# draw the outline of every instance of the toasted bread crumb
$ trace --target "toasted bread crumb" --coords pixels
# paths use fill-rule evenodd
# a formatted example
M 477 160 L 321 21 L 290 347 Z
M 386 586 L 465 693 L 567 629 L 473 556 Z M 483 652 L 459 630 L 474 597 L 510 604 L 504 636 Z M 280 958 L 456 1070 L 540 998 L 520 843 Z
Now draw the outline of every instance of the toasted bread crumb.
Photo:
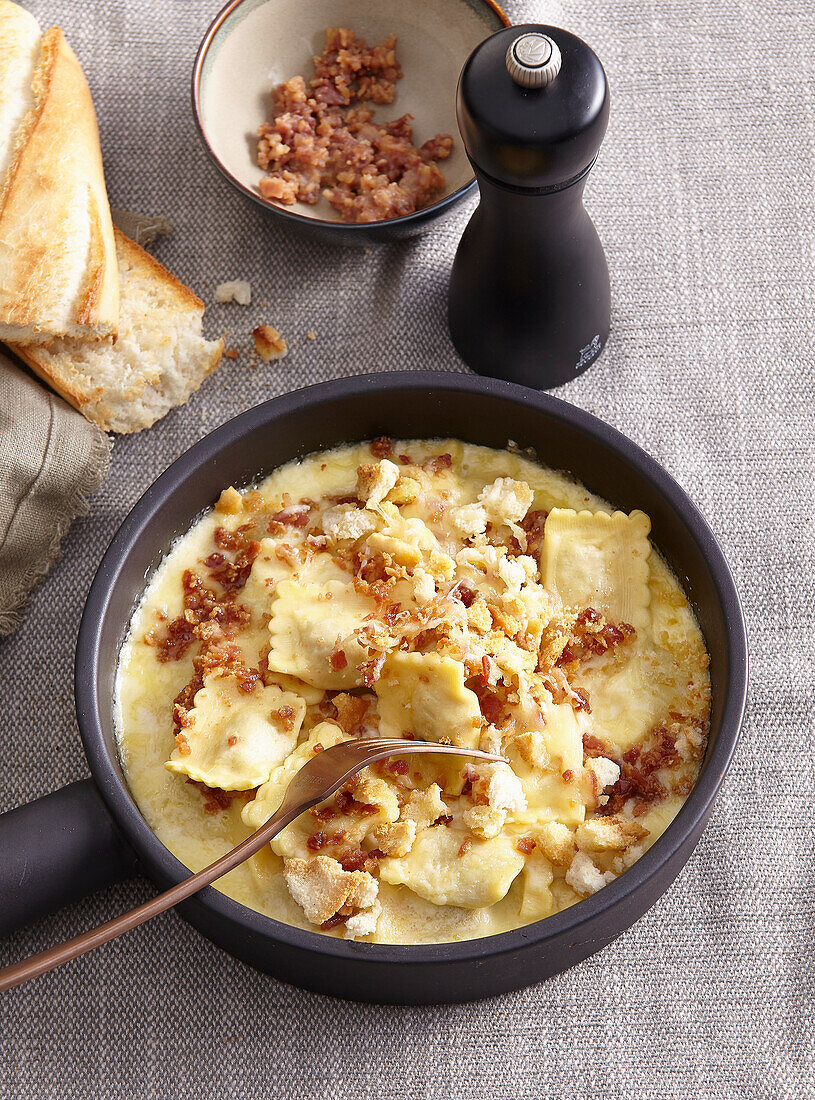
M 371 908 L 377 900 L 378 882 L 366 872 L 358 871 L 346 872 L 336 859 L 321 855 L 313 859 L 291 858 L 284 862 L 284 877 L 291 896 L 303 910 L 306 917 L 312 924 L 321 925 L 340 911 L 351 913 L 355 910 Z
M 545 856 L 553 863 L 562 866 L 567 866 L 571 861 L 575 851 L 574 837 L 570 829 L 562 823 L 553 821 L 544 823 L 536 830 L 536 839 Z
M 415 840 L 417 828 L 416 822 L 412 820 L 401 820 L 396 822 L 385 822 L 375 827 L 372 834 L 375 843 L 385 855 L 400 857 L 407 855 L 410 851 Z
M 216 302 L 223 303 L 234 302 L 245 307 L 251 303 L 251 286 L 248 281 L 237 279 L 239 280 L 228 281 L 217 285 L 214 292 L 214 297 Z
M 227 514 L 236 514 L 242 510 L 243 504 L 243 497 L 235 488 L 230 486 L 221 493 L 216 506 L 216 511 Z
M 403 809 L 401 817 L 403 821 L 414 821 L 419 826 L 430 826 L 441 817 L 448 814 L 448 808 L 441 797 L 441 787 L 434 782 L 423 792 L 413 791 L 410 796 L 406 805 Z
M 586 854 L 577 852 L 565 877 L 566 883 L 572 887 L 576 892 L 584 896 L 588 896 L 596 892 L 604 886 L 613 881 L 616 876 L 611 872 L 603 873 Z
M 579 825 L 576 832 L 576 842 L 581 849 L 592 851 L 614 850 L 619 851 L 624 850 L 647 835 L 648 831 L 634 822 L 618 817 L 600 817 L 590 819 Z
M 282 358 L 286 353 L 288 349 L 286 342 L 280 334 L 274 327 L 267 325 L 261 325 L 253 329 L 252 334 L 256 350 L 262 360 L 267 363 L 272 360 Z
M 395 486 L 400 476 L 399 468 L 386 458 L 375 464 L 364 464 L 359 466 L 357 470 L 357 495 L 364 500 L 367 508 L 373 508 L 381 502 Z

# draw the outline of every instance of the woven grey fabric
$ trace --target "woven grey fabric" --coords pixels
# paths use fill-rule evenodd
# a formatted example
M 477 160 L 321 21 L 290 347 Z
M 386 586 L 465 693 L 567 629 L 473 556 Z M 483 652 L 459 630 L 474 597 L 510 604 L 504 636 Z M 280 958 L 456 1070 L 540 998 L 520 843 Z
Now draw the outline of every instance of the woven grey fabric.
M 611 127 L 586 195 L 610 259 L 614 296 L 613 337 L 599 363 L 560 394 L 606 419 L 643 445 L 677 477 L 709 518 L 734 569 L 748 615 L 753 664 L 750 720 L 708 829 L 679 881 L 631 931 L 577 969 L 527 991 L 471 1006 L 408 1010 L 350 1005 L 298 992 L 229 959 L 170 913 L 83 960 L 8 996 L 0 1007 L 0 1098 L 404 1098 L 566 1100 L 579 1097 L 792 1098 L 815 1096 L 813 1049 L 815 866 L 813 751 L 815 404 L 811 333 L 815 322 L 813 6 L 691 0 L 563 0 L 563 22 L 595 46 L 607 67 L 613 92 Z M 460 370 L 442 319 L 447 272 L 468 212 L 417 242 L 344 253 L 287 235 L 230 189 L 204 157 L 188 114 L 188 78 L 194 50 L 216 4 L 111 0 L 92 9 L 69 0 L 40 0 L 30 6 L 44 22 L 60 21 L 86 67 L 98 107 L 111 201 L 117 206 L 170 216 L 176 231 L 154 251 L 206 298 L 223 278 L 248 277 L 256 290 L 252 307 L 210 307 L 207 325 L 243 350 L 256 323 L 271 321 L 297 346 L 281 363 L 251 370 L 246 353 L 223 365 L 197 396 L 146 434 L 117 441 L 107 484 L 65 539 L 63 560 L 36 593 L 25 623 L 0 649 L 6 727 L 0 769 L 0 809 L 87 774 L 73 718 L 71 661 L 83 600 L 104 547 L 132 502 L 176 454 L 229 416 L 293 386 L 355 372 L 431 366 Z M 123 886 L 27 929 L 0 947 L 0 960 L 16 958 L 114 914 L 149 892 L 144 883 Z M 515 20 L 546 14 L 543 3 L 509 3 Z

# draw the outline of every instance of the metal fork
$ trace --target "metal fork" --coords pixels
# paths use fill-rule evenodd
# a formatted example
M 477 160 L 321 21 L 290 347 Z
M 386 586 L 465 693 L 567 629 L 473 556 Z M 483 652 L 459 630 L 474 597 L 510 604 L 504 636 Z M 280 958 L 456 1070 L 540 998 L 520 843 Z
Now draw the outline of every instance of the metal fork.
M 277 810 L 259 830 L 232 850 L 202 870 L 135 908 L 63 943 L 15 964 L 0 969 L 0 993 L 47 972 L 104 944 L 184 900 L 221 877 L 259 851 L 276 835 L 305 811 L 329 797 L 362 768 L 390 756 L 420 754 L 451 754 L 493 761 L 505 762 L 503 757 L 478 750 L 436 743 L 391 739 L 359 739 L 340 743 L 315 755 L 293 777 Z

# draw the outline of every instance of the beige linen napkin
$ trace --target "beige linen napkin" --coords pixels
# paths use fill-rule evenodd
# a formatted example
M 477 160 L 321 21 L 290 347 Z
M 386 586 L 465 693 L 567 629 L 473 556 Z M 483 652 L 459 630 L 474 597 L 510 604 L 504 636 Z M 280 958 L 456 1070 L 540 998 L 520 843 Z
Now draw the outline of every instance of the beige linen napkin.
M 88 512 L 87 498 L 101 488 L 109 467 L 111 440 L 95 425 L 25 373 L 0 351 L 0 636 L 10 633 L 18 625 L 26 599 L 33 588 L 47 573 L 59 556 L 60 544 L 74 517 Z

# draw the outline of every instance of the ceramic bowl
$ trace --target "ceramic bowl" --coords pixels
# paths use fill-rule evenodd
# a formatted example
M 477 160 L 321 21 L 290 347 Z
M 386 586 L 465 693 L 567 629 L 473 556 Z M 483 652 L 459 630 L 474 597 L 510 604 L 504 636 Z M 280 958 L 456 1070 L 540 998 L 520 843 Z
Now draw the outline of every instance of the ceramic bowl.
M 457 129 L 455 97 L 459 73 L 472 50 L 489 35 L 509 25 L 509 19 L 492 0 L 286 0 L 231 0 L 213 20 L 198 50 L 192 77 L 193 111 L 204 145 L 219 169 L 238 190 L 268 211 L 269 215 L 326 241 L 361 244 L 397 239 L 423 231 L 452 210 L 475 186 L 473 174 Z M 391 33 L 397 35 L 399 59 L 404 72 L 393 104 L 377 106 L 375 117 L 386 121 L 408 112 L 414 116 L 414 139 L 417 146 L 437 133 L 451 133 L 456 141 L 450 157 L 441 163 L 447 186 L 435 203 L 408 216 L 373 223 L 347 224 L 324 198 L 314 207 L 300 202 L 287 207 L 262 199 L 257 186 L 264 173 L 256 164 L 256 130 L 261 123 L 270 120 L 272 87 L 298 74 L 309 76 L 313 56 L 323 52 L 326 27 L 347 26 L 370 43 L 378 43 Z

